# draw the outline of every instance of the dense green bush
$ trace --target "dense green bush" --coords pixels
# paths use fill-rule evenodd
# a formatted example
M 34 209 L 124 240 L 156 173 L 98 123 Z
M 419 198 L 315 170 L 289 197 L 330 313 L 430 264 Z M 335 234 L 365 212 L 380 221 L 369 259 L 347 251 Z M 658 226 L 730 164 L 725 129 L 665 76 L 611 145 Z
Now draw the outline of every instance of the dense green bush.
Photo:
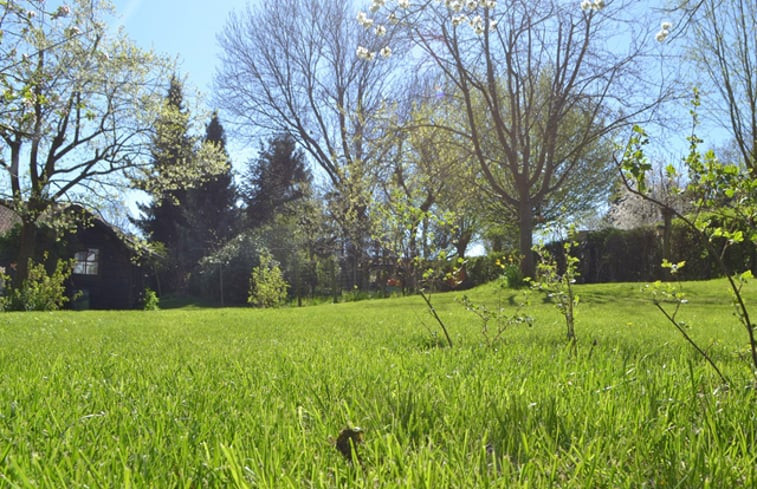
M 149 288 L 145 288 L 142 295 L 142 301 L 143 310 L 148 311 L 152 311 L 159 310 L 159 299 L 157 293 L 153 290 Z
M 66 290 L 65 283 L 71 274 L 73 267 L 73 261 L 57 260 L 54 270 L 49 275 L 43 263 L 35 263 L 30 258 L 29 263 L 29 277 L 17 288 L 7 287 L 5 296 L 0 297 L 0 310 L 31 311 L 47 311 L 60 309 L 70 298 L 66 296 Z M 7 286 L 10 282 L 10 277 L 3 275 L 2 282 Z
M 264 249 L 260 254 L 260 264 L 253 268 L 250 278 L 249 296 L 247 302 L 256 306 L 265 308 L 270 307 L 277 307 L 286 301 L 287 297 L 288 284 L 284 279 L 282 272 L 277 263 L 269 252 Z
M 577 238 L 579 245 L 575 251 L 580 260 L 578 281 L 584 283 L 651 281 L 666 278 L 666 271 L 662 270 L 663 247 L 661 231 L 651 226 L 629 230 L 607 229 L 580 233 Z M 686 261 L 686 266 L 678 272 L 682 280 L 699 280 L 715 278 L 721 276 L 716 262 L 692 230 L 679 221 L 673 221 L 671 236 L 671 261 Z M 754 244 L 746 241 L 729 246 L 724 255 L 724 261 L 737 269 L 751 269 L 756 272 L 755 254 L 757 250 Z M 547 249 L 555 256 L 559 266 L 563 269 L 562 241 L 547 245 Z
M 503 253 L 490 253 L 487 255 L 467 258 L 465 266 L 466 274 L 466 278 L 461 288 L 470 288 L 499 278 L 503 273 L 503 269 L 501 265 L 503 258 Z

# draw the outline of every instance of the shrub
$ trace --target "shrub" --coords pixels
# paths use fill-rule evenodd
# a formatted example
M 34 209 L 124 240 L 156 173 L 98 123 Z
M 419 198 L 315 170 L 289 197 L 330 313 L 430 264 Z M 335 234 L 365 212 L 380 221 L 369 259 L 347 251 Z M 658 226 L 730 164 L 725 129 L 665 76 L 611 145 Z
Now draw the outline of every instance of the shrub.
M 70 300 L 65 294 L 66 289 L 64 284 L 71 274 L 73 269 L 73 261 L 58 260 L 53 272 L 49 276 L 43 263 L 35 264 L 30 258 L 29 263 L 29 275 L 19 288 L 8 287 L 6 296 L 0 298 L 0 310 L 33 311 L 44 311 L 57 310 Z M 8 277 L 3 276 L 4 283 L 10 283 Z M 48 258 L 45 253 L 44 258 Z
M 144 311 L 152 311 L 159 310 L 159 299 L 155 291 L 149 288 L 145 288 L 142 298 L 142 303 Z
M 250 278 L 249 296 L 247 302 L 255 305 L 259 307 L 276 307 L 282 304 L 287 298 L 288 283 L 284 280 L 283 275 L 277 263 L 266 249 L 260 253 L 260 262 L 259 266 L 253 268 Z

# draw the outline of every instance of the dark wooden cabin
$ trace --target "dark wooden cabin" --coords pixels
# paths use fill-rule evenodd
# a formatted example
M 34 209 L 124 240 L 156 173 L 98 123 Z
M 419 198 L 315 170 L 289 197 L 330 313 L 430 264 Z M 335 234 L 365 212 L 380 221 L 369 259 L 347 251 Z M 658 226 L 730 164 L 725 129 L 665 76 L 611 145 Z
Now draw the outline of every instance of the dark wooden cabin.
M 131 240 L 105 221 L 86 210 L 79 208 L 75 211 L 85 214 L 86 218 L 77 228 L 76 232 L 65 236 L 62 244 L 38 243 L 39 251 L 49 251 L 52 258 L 74 259 L 73 272 L 67 284 L 69 296 L 79 295 L 67 306 L 76 309 L 128 309 L 137 307 L 145 284 L 144 272 L 134 261 L 135 252 Z M 0 228 L 0 235 L 7 233 L 15 223 L 8 216 L 8 209 L 0 204 L 0 223 L 5 229 Z

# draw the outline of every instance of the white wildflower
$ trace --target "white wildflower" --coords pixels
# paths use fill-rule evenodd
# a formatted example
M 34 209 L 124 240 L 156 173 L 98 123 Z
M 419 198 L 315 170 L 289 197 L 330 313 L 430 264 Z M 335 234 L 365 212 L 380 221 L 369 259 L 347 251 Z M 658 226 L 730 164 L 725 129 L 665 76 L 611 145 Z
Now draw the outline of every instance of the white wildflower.
M 390 57 L 392 53 L 391 49 L 389 46 L 385 46 L 385 47 L 381 49 L 379 53 L 381 57 L 385 59 Z

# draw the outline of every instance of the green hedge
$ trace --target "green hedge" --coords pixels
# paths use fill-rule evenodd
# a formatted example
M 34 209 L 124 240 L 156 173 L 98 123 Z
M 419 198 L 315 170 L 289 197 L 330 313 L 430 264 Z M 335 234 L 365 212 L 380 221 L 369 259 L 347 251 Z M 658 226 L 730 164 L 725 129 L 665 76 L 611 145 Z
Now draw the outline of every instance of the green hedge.
M 579 245 L 576 252 L 580 260 L 580 282 L 585 283 L 650 281 L 667 278 L 667 272 L 661 268 L 662 256 L 662 238 L 656 228 L 639 228 L 631 230 L 607 229 L 581 233 L 578 239 Z M 715 278 L 722 275 L 716 262 L 706 250 L 705 246 L 691 230 L 682 223 L 674 221 L 671 236 L 671 261 L 687 261 L 679 273 L 679 278 L 686 280 L 701 280 Z M 746 242 L 729 246 L 723 258 L 730 270 L 737 271 L 751 270 L 757 274 L 757 249 L 753 243 Z M 562 243 L 552 243 L 546 247 L 558 257 L 558 263 L 562 263 Z M 716 243 L 716 248 L 720 248 L 723 243 Z

